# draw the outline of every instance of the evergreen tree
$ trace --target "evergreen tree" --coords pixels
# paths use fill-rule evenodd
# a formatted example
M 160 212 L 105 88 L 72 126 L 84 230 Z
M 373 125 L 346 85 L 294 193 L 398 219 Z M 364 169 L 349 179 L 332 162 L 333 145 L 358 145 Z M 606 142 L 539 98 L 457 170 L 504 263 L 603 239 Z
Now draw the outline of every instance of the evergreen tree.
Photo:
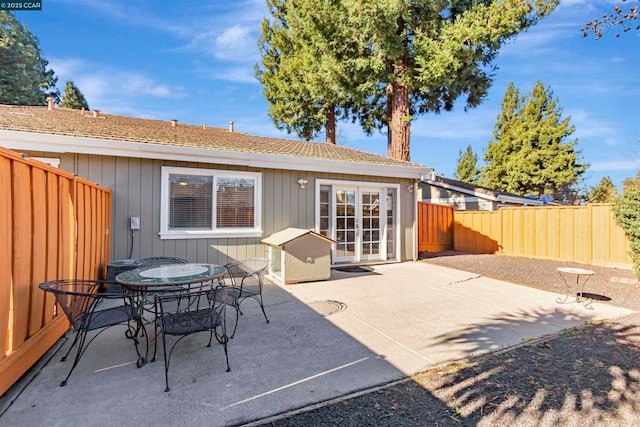
M 477 166 L 477 155 L 473 151 L 471 145 L 468 145 L 465 151 L 460 150 L 459 153 L 456 174 L 456 179 L 460 181 L 471 183 L 477 182 L 480 171 Z
M 635 272 L 640 278 L 640 171 L 636 177 L 627 179 L 623 183 L 623 190 L 621 195 L 613 200 L 612 207 L 616 218 L 616 222 L 622 227 L 630 241 L 630 248 L 633 255 Z
M 497 120 L 493 140 L 489 142 L 484 159 L 487 165 L 482 169 L 483 183 L 488 186 L 522 195 L 533 193 L 538 195 L 551 194 L 557 198 L 561 193 L 566 194 L 576 183 L 589 165 L 579 163 L 578 154 L 575 150 L 577 140 L 565 142 L 574 132 L 574 127 L 570 125 L 569 118 L 562 119 L 562 110 L 550 89 L 538 81 L 529 97 L 520 98 L 517 88 L 510 84 L 503 100 L 502 110 Z
M 273 19 L 263 19 L 262 34 L 258 42 L 262 57 L 261 64 L 256 64 L 256 76 L 263 85 L 263 91 L 269 104 L 269 114 L 277 128 L 294 133 L 307 141 L 317 136 L 325 128 L 326 142 L 336 144 L 336 116 L 347 116 L 348 97 L 342 87 L 346 85 L 344 68 L 342 62 L 350 45 L 342 30 L 346 28 L 340 20 L 333 20 L 334 16 L 341 16 L 339 3 L 325 0 L 302 1 L 266 0 Z
M 263 28 L 263 69 L 258 73 L 278 124 L 294 113 L 273 104 L 290 102 L 294 108 L 308 118 L 305 107 L 297 108 L 299 99 L 310 99 L 317 108 L 311 112 L 326 111 L 329 104 L 339 108 L 338 116 L 359 121 L 365 131 L 387 127 L 389 157 L 409 161 L 410 123 L 415 115 L 452 109 L 457 98 L 466 95 L 466 107 L 478 106 L 492 83 L 493 62 L 503 42 L 534 24 L 557 6 L 558 0 L 445 1 L 421 0 L 402 1 L 374 0 L 367 2 L 351 0 L 271 0 L 270 7 L 274 20 Z M 317 129 L 325 124 L 327 117 L 325 113 L 311 118 L 305 125 Z M 268 32 L 275 27 L 287 33 L 279 46 L 273 36 L 278 31 Z M 301 67 L 289 65 L 310 53 L 312 57 Z M 276 64 L 265 66 L 270 60 Z
M 83 94 L 73 81 L 67 81 L 65 87 L 64 94 L 63 92 L 62 100 L 59 105 L 60 107 L 72 109 L 82 109 L 89 110 L 88 104 Z
M 493 133 L 493 138 L 489 143 L 484 155 L 484 161 L 488 165 L 482 168 L 480 181 L 485 185 L 492 188 L 506 190 L 512 187 L 513 176 L 512 171 L 517 167 L 516 163 L 515 156 L 522 149 L 521 140 L 517 137 L 517 133 L 512 130 L 517 122 L 517 115 L 525 99 L 519 92 L 512 82 L 509 82 L 503 98 L 501 111 L 497 118 Z
M 0 10 L 0 104 L 27 105 L 46 105 L 46 98 L 50 96 L 59 102 L 59 93 L 55 86 L 58 81 L 52 69 L 47 69 L 48 61 L 42 57 L 39 45 L 38 39 L 9 12 Z
M 603 177 L 599 183 L 597 187 L 591 187 L 587 192 L 587 201 L 591 203 L 609 203 L 616 197 L 617 193 L 616 188 L 609 177 Z

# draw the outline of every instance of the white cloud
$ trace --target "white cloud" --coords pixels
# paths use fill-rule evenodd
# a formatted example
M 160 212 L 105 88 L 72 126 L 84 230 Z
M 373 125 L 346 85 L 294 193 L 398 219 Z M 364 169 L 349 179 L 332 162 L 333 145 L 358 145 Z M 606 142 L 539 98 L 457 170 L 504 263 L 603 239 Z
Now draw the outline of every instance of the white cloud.
M 247 67 L 234 67 L 222 69 L 217 69 L 210 74 L 216 79 L 237 83 L 242 83 L 257 84 L 260 82 L 255 78 L 253 67 L 245 66 Z
M 215 39 L 215 44 L 216 50 L 215 54 L 217 58 L 222 59 L 236 61 L 245 61 L 249 60 L 253 62 L 257 56 L 256 38 L 249 27 L 237 25 L 227 29 Z
M 181 49 L 189 52 L 198 53 L 203 53 L 216 60 L 230 62 L 247 62 L 254 63 L 258 58 L 258 51 L 256 42 L 257 38 L 257 34 L 252 33 L 252 28 L 245 26 L 235 25 L 220 32 L 208 32 L 200 33 L 192 37 L 188 44 Z
M 63 85 L 65 81 L 72 80 L 85 96 L 91 108 L 96 108 L 115 113 L 124 114 L 125 106 L 140 104 L 135 101 L 144 98 L 169 99 L 187 96 L 182 86 L 172 86 L 157 82 L 154 78 L 138 73 L 116 69 L 112 67 L 95 64 L 75 58 L 53 58 L 50 62 L 52 68 L 59 77 L 59 87 Z
M 639 170 L 640 168 L 640 161 L 636 160 L 614 160 L 612 161 L 592 162 L 589 170 L 594 171 L 616 171 Z
M 575 135 L 579 138 L 600 138 L 608 145 L 617 145 L 617 136 L 623 133 L 617 126 L 606 121 L 593 116 L 590 112 L 578 109 L 576 110 L 567 111 L 566 117 L 570 116 L 570 123 L 575 126 L 576 130 Z

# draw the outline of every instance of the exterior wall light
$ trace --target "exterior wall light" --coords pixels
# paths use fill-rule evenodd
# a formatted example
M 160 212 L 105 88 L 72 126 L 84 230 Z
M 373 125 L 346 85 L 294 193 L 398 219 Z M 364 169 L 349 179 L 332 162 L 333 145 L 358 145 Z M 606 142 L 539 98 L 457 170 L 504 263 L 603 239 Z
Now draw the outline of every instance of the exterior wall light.
M 297 182 L 300 186 L 301 189 L 304 189 L 308 181 L 306 179 L 302 178 L 299 178 Z

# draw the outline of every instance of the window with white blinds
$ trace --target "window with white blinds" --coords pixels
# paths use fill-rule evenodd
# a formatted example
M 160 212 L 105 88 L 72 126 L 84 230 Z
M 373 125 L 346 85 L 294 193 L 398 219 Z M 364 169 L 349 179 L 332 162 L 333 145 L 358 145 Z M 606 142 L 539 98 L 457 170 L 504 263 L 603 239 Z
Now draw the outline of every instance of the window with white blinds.
M 235 178 L 225 178 L 221 177 L 217 179 L 216 193 L 217 199 L 216 208 L 217 212 L 216 219 L 216 225 L 218 228 L 231 227 L 254 227 L 254 219 L 255 181 L 251 180 Z
M 169 201 L 170 205 L 169 210 L 170 215 L 169 224 L 169 229 L 207 229 L 211 228 L 212 220 L 212 209 L 213 197 L 212 193 L 213 183 L 213 176 L 200 176 L 171 174 L 169 177 Z
M 161 238 L 253 237 L 261 235 L 260 200 L 261 177 L 260 173 L 169 167 L 162 167 L 162 189 Z

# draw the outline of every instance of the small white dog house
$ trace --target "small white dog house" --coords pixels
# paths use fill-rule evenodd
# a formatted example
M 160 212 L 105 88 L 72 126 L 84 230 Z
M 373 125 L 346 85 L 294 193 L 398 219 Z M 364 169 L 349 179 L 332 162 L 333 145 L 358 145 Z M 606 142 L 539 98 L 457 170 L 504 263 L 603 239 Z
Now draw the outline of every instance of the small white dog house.
M 329 279 L 331 267 L 331 245 L 337 242 L 312 230 L 296 228 L 287 228 L 261 241 L 269 247 L 269 255 L 271 262 L 270 275 L 281 283 L 288 284 Z

